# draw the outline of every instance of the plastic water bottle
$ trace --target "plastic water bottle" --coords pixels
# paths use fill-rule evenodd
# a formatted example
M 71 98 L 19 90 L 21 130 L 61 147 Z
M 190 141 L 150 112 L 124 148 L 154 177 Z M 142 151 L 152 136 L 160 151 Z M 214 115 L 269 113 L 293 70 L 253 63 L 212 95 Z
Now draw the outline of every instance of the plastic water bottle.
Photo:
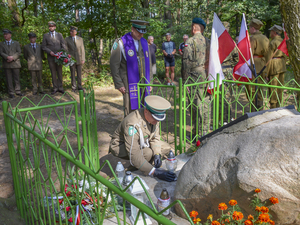
M 121 184 L 122 184 L 124 176 L 125 176 L 125 172 L 124 167 L 121 162 L 117 162 L 119 163 L 117 164 L 115 172 L 118 179 L 120 183 Z
M 163 210 L 170 205 L 170 198 L 166 188 L 164 188 L 161 193 L 160 198 L 159 196 L 157 204 L 158 210 L 159 212 Z M 161 214 L 166 216 L 170 214 L 170 209 L 167 210 L 163 213 Z

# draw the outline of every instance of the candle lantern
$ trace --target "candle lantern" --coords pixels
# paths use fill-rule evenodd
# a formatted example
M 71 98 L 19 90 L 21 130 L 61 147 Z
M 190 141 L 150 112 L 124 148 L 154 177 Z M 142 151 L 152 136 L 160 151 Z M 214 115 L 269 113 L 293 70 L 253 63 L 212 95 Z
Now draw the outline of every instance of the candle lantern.
M 167 170 L 173 172 L 176 170 L 177 166 L 177 160 L 172 150 L 169 151 L 171 152 L 169 152 L 167 160 L 165 160 Z

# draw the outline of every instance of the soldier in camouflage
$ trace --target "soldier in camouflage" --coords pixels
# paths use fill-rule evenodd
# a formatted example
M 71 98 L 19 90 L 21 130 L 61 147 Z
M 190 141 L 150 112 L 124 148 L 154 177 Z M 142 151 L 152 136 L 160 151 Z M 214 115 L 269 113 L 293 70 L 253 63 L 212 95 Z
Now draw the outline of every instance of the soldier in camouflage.
M 222 69 L 224 76 L 226 80 L 233 80 L 233 76 L 232 75 L 234 66 L 238 63 L 239 59 L 239 55 L 238 51 L 235 47 L 234 49 L 226 58 L 223 62 L 222 65 Z M 229 120 L 233 117 L 233 113 L 231 109 L 232 107 L 230 102 L 234 101 L 233 88 L 231 83 L 225 83 L 225 87 L 224 112 L 224 122 L 226 123 L 231 121 Z M 224 21 L 223 24 L 228 33 L 229 32 L 230 26 L 229 22 Z M 219 109 L 219 118 L 221 118 L 221 112 L 222 102 L 220 98 Z M 230 112 L 228 116 L 228 108 L 230 108 Z
M 186 42 L 185 48 L 183 56 L 183 82 L 186 84 L 192 84 L 196 82 L 202 82 L 206 80 L 207 76 L 205 65 L 207 60 L 206 54 L 207 50 L 207 41 L 201 32 L 201 27 L 204 31 L 206 24 L 201 18 L 194 18 L 192 22 L 192 31 L 193 37 L 189 38 Z M 188 98 L 189 106 L 193 102 L 192 110 L 190 110 L 193 116 L 192 120 L 193 122 L 193 135 L 197 134 L 196 125 L 198 120 L 199 136 L 204 135 L 209 129 L 209 117 L 210 113 L 209 110 L 210 96 L 207 96 L 206 86 L 199 86 L 194 86 L 190 89 L 188 89 Z M 198 118 L 196 118 L 197 112 L 199 110 Z

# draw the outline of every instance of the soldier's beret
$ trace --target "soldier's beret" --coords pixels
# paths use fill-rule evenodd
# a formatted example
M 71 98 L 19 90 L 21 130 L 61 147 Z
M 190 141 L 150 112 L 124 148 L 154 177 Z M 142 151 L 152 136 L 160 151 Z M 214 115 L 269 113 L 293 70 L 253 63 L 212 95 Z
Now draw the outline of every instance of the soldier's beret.
M 225 29 L 229 29 L 230 27 L 230 23 L 226 21 L 222 22 L 223 26 L 224 24 Z
M 131 20 L 132 24 L 132 28 L 133 26 L 139 33 L 143 33 L 143 34 L 147 32 L 146 27 L 148 24 L 149 26 L 149 22 L 140 20 Z
M 154 95 L 150 95 L 145 97 L 145 105 L 147 110 L 149 110 L 152 115 L 153 118 L 158 121 L 163 121 L 166 117 L 166 110 L 167 110 L 172 107 L 171 106 L 170 102 L 164 98 L 160 96 Z
M 256 19 L 253 18 L 248 25 L 249 27 L 253 27 L 257 30 L 259 30 L 263 25 L 263 24 L 260 20 Z
M 49 20 L 48 25 L 52 25 L 56 26 L 56 23 L 54 21 L 50 21 Z
M 31 37 L 37 37 L 35 33 L 31 32 L 28 34 L 29 39 Z
M 12 32 L 8 29 L 4 29 L 2 30 L 3 34 L 10 33 L 11 35 Z
M 206 28 L 206 24 L 204 20 L 201 18 L 197 17 L 193 19 L 192 22 L 192 23 L 199 24 L 204 26 L 204 30 Z
M 275 25 L 268 30 L 272 30 L 279 34 L 281 34 L 283 30 L 283 28 L 282 27 L 278 25 Z
M 72 26 L 71 25 L 70 30 L 76 30 L 77 32 L 78 28 L 76 26 Z

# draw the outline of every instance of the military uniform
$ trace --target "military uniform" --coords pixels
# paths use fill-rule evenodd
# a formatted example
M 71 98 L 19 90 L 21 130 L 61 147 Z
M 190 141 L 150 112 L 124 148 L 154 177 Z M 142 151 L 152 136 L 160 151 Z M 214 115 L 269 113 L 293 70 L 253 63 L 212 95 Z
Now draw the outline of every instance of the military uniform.
M 114 43 L 111 51 L 110 62 L 110 66 L 111 72 L 113 79 L 115 88 L 118 89 L 125 87 L 125 94 L 123 94 L 124 117 L 126 117 L 129 113 L 133 111 L 131 108 L 128 79 L 127 70 L 127 65 L 126 56 L 122 39 L 118 37 Z M 138 58 L 139 63 L 138 64 L 139 74 L 140 80 L 144 77 L 146 73 L 145 63 L 145 59 L 141 41 L 134 40 L 136 45 L 138 45 L 138 49 L 136 49 L 136 53 Z M 151 65 L 151 58 L 150 51 L 147 52 L 148 56 L 150 60 L 150 67 Z M 152 71 L 150 68 L 150 80 L 154 79 L 153 78 Z
M 74 65 L 70 66 L 72 91 L 73 90 L 74 92 L 78 86 L 78 90 L 83 90 L 82 85 L 82 74 L 81 76 L 82 68 L 82 61 L 85 61 L 85 51 L 84 47 L 83 40 L 82 38 L 76 35 L 75 37 L 70 36 L 65 39 L 66 47 L 69 54 L 75 58 L 76 62 Z M 77 30 L 77 28 L 73 26 L 72 25 L 70 30 Z M 76 86 L 75 74 L 75 70 L 77 74 L 77 84 Z
M 196 33 L 193 37 L 189 38 L 186 42 L 186 46 L 184 50 L 183 59 L 183 82 L 186 84 L 191 84 L 197 82 L 202 82 L 206 80 L 207 74 L 205 66 L 207 62 L 207 46 L 208 40 L 200 33 Z M 209 110 L 210 96 L 206 96 L 206 87 L 202 88 L 204 87 L 193 86 L 190 92 L 188 100 L 190 106 L 191 102 L 190 98 L 194 97 L 192 106 L 191 106 L 190 110 L 193 115 L 193 133 L 195 134 L 197 133 L 196 129 L 197 117 L 196 119 L 197 112 L 199 109 L 198 119 L 199 135 L 206 133 L 209 129 L 209 117 L 210 113 Z M 203 125 L 203 131 L 202 129 Z
M 21 49 L 19 42 L 15 41 L 11 39 L 8 43 L 7 41 L 0 42 L 0 54 L 2 58 L 2 67 L 4 70 L 6 78 L 7 83 L 8 93 L 11 97 L 13 97 L 15 92 L 18 95 L 22 95 L 21 93 L 21 89 L 19 76 L 21 65 L 20 61 Z M 14 61 L 8 62 L 7 61 L 7 57 L 9 56 L 13 56 Z M 3 33 L 10 33 L 12 32 L 7 29 L 3 29 Z M 13 86 L 13 79 L 15 83 L 15 89 Z
M 266 63 L 265 57 L 268 51 L 269 39 L 259 31 L 256 32 L 250 36 L 250 42 L 256 70 L 257 75 L 265 65 Z M 255 88 L 254 86 L 246 85 L 247 93 L 248 93 L 247 97 L 250 102 L 251 100 L 249 98 L 251 94 L 253 99 L 252 102 L 255 102 Z M 263 105 L 263 97 L 262 97 L 260 88 L 257 88 L 257 99 L 258 101 L 256 106 L 259 110 Z M 263 26 L 262 22 L 256 19 L 254 19 L 250 22 L 249 26 L 252 26 L 258 30 Z M 261 77 L 257 78 L 257 83 L 264 83 L 263 79 L 265 79 L 266 75 L 262 73 Z
M 276 50 L 283 40 L 279 35 L 277 35 L 271 40 L 266 56 L 266 61 L 272 60 L 269 63 L 267 67 L 267 71 L 268 77 L 271 82 L 271 85 L 279 86 L 284 85 L 284 77 L 286 70 L 286 57 L 287 57 L 283 52 L 279 50 L 273 55 Z M 274 108 L 279 107 L 282 100 L 282 90 L 284 89 L 277 89 L 271 88 L 269 89 L 270 97 L 270 108 Z M 281 34 L 281 33 L 283 29 L 279 26 L 275 25 L 269 30 L 273 30 L 279 34 Z
M 28 64 L 28 69 L 31 75 L 31 79 L 33 88 L 33 94 L 36 94 L 38 90 L 43 93 L 42 74 L 43 65 L 43 61 L 41 60 L 45 59 L 45 56 L 40 44 L 36 43 L 30 43 L 24 46 L 24 58 L 27 60 Z M 31 33 L 27 36 L 32 37 L 36 37 L 35 33 Z M 37 84 L 38 82 L 38 86 L 37 88 Z

